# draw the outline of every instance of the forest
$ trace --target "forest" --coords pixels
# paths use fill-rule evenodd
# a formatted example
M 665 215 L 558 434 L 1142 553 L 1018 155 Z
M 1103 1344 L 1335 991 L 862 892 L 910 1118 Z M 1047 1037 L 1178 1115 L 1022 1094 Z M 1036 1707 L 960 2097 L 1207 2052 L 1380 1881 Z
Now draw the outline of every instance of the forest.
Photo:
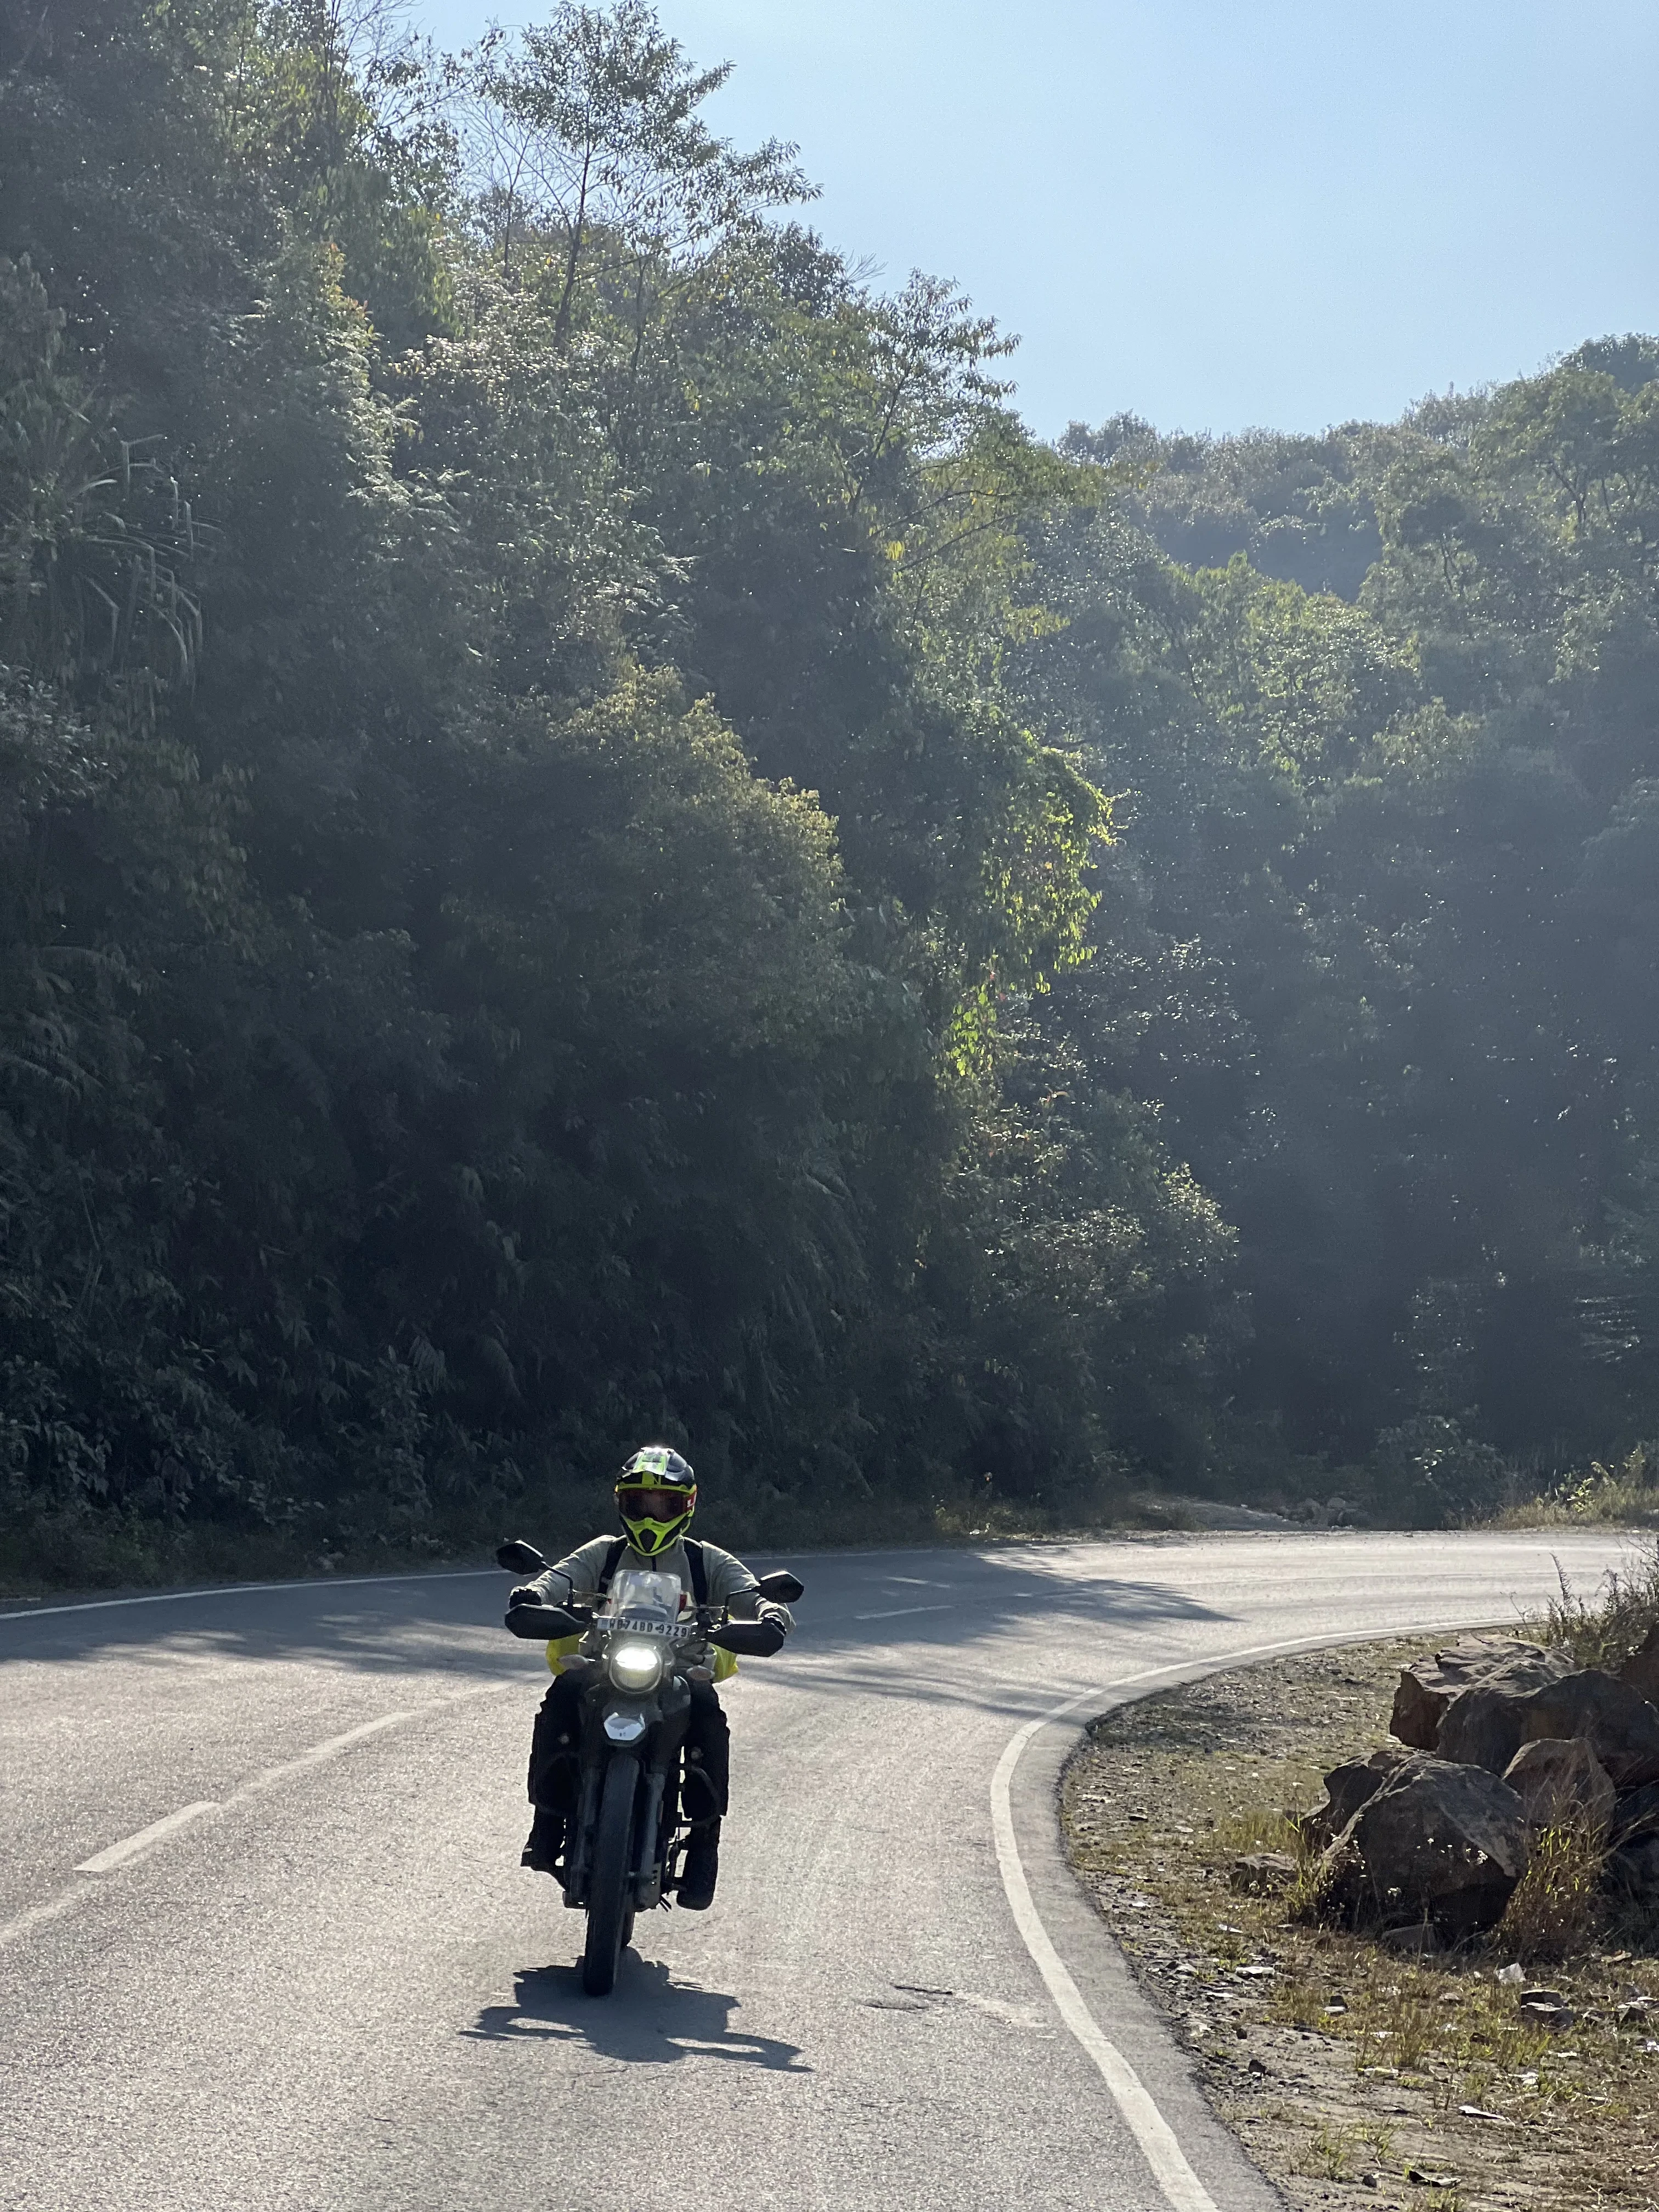
M 0 1565 L 90 1582 L 220 1563 L 453 1555 L 513 1524 L 556 1534 L 592 1522 L 628 1449 L 661 1437 L 697 1464 L 711 1535 L 765 1544 L 1096 1525 L 1162 1495 L 1289 1504 L 1338 1492 L 1377 1522 L 1452 1526 L 1605 1467 L 1659 1467 L 1659 340 L 1596 340 L 1525 380 L 1315 436 L 1180 437 L 1126 415 L 1044 444 L 1019 419 L 1008 337 L 946 279 L 875 277 L 822 242 L 793 148 L 726 143 L 705 113 L 726 73 L 685 55 L 641 0 L 556 6 L 539 25 L 446 57 L 358 0 L 0 0 Z

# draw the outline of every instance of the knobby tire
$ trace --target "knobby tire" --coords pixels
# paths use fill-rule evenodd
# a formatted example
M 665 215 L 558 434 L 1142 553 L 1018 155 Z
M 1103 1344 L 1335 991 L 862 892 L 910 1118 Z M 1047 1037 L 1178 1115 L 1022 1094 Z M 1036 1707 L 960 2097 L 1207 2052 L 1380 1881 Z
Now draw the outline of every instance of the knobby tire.
M 582 1978 L 584 1991 L 593 1997 L 609 1994 L 614 1985 L 622 1950 L 628 1937 L 632 1896 L 629 1878 L 632 1852 L 635 1802 L 639 1774 L 637 1761 L 624 1755 L 616 1755 L 606 1772 L 594 1837 Z

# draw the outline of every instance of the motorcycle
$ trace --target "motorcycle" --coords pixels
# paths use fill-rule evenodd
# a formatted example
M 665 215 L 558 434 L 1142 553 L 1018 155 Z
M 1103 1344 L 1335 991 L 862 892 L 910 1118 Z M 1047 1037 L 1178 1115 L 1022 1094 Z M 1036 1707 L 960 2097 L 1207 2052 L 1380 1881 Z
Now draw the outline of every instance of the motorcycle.
M 564 1668 L 586 1673 L 576 1809 L 568 1826 L 562 1876 L 566 1906 L 587 1913 L 581 1982 L 591 1996 L 610 1993 L 638 1911 L 665 1905 L 689 1828 L 681 1814 L 682 1753 L 694 1683 L 712 1683 L 714 1671 L 703 1655 L 711 1644 L 738 1656 L 771 1656 L 784 1638 L 776 1621 L 733 1620 L 725 1607 L 685 1605 L 678 1577 L 623 1567 L 598 1607 L 518 1602 L 504 1616 L 507 1630 L 527 1641 L 555 1642 L 596 1630 L 598 1650 L 567 1657 Z M 517 1539 L 498 1548 L 498 1565 L 521 1578 L 541 1574 L 550 1565 L 535 1547 Z M 805 1587 L 795 1575 L 781 1570 L 758 1578 L 759 1595 L 783 1605 L 798 1601 Z

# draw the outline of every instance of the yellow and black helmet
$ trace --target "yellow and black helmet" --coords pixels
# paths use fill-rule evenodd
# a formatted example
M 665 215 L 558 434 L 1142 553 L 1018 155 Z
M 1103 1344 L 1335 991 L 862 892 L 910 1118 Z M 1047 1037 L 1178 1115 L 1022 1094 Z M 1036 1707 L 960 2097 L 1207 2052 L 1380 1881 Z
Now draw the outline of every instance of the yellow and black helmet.
M 633 1550 L 645 1558 L 655 1557 L 670 1548 L 683 1534 L 695 1511 L 697 1495 L 696 1475 L 688 1461 L 669 1447 L 653 1445 L 637 1451 L 619 1472 L 615 1492 L 623 1525 Z

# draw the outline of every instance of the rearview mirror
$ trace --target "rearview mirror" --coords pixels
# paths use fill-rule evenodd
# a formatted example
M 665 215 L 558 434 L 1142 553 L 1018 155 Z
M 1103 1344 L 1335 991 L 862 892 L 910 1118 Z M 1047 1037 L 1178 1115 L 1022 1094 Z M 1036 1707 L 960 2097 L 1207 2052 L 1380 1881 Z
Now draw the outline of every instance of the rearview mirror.
M 498 1548 L 495 1554 L 498 1565 L 505 1571 L 523 1575 L 534 1575 L 544 1571 L 549 1564 L 542 1553 L 533 1546 L 521 1540 L 504 1541 Z
M 787 1571 L 777 1570 L 758 1577 L 757 1587 L 762 1596 L 771 1601 L 791 1605 L 804 1595 L 804 1585 L 798 1577 Z

